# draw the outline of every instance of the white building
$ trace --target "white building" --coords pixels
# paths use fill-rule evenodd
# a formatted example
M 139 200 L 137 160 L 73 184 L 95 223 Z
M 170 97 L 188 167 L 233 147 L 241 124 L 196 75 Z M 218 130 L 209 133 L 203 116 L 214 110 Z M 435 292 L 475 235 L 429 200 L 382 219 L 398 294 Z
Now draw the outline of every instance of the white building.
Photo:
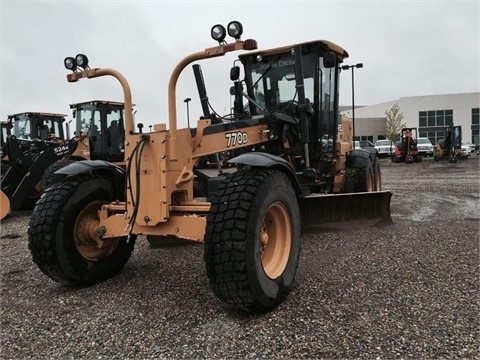
M 400 110 L 404 117 L 403 121 L 407 127 L 413 127 L 418 129 L 419 137 L 428 137 L 434 143 L 444 137 L 444 128 L 452 123 L 456 126 L 462 126 L 462 139 L 476 144 L 480 144 L 480 92 L 472 93 L 453 94 L 407 97 L 403 97 L 397 100 L 370 106 L 355 107 L 355 139 L 360 140 L 369 140 L 374 142 L 378 139 L 384 139 L 385 113 L 391 109 L 394 104 L 398 103 Z M 351 108 L 340 112 L 351 118 L 353 114 Z

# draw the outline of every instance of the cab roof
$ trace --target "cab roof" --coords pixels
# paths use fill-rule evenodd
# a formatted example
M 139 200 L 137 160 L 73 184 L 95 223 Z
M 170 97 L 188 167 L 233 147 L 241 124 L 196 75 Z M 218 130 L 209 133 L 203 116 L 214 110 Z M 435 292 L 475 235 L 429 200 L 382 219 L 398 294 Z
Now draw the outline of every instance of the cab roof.
M 318 46 L 322 47 L 326 51 L 333 51 L 341 61 L 342 61 L 349 56 L 347 51 L 338 45 L 332 42 L 325 40 L 314 40 L 312 41 L 304 42 L 275 48 L 264 50 L 260 50 L 254 51 L 239 55 L 240 60 L 241 59 L 252 56 L 261 55 L 266 56 L 270 55 L 274 55 L 288 52 L 296 46 Z
M 79 105 L 88 104 L 109 104 L 121 106 L 125 106 L 123 102 L 112 101 L 104 100 L 91 100 L 89 101 L 80 102 L 78 103 L 70 104 L 70 108 L 73 108 Z
M 20 112 L 22 113 L 11 114 L 13 115 L 8 115 L 8 118 L 24 115 L 42 116 L 49 117 L 65 117 L 68 115 L 62 114 L 51 113 L 39 112 Z

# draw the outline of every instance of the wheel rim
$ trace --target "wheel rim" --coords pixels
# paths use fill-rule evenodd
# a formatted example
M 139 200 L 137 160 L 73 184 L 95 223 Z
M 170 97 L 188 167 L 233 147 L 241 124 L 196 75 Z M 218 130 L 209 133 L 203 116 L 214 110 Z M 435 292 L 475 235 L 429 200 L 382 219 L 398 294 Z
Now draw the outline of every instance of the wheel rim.
M 291 223 L 288 211 L 284 205 L 279 202 L 272 203 L 266 212 L 260 233 L 259 239 L 260 243 L 260 255 L 263 268 L 266 274 L 269 278 L 274 279 L 281 275 L 285 269 L 290 255 L 292 237 L 291 228 Z
M 99 201 L 94 201 L 85 207 L 79 214 L 75 223 L 74 232 L 74 239 L 76 247 L 81 256 L 88 260 L 97 261 L 107 257 L 113 253 L 119 242 L 119 238 L 109 239 L 103 241 L 94 234 L 99 224 L 98 211 L 105 202 Z

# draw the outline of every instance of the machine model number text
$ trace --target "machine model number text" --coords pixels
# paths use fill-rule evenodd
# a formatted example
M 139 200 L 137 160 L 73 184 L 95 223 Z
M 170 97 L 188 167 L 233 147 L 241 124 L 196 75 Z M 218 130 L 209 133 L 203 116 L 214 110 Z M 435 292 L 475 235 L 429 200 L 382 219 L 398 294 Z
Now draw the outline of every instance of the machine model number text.
M 64 145 L 66 146 L 62 146 L 55 148 L 54 147 L 54 151 L 57 156 L 60 155 L 61 155 L 65 154 L 69 152 L 69 150 L 68 146 Z
M 248 134 L 245 132 L 238 131 L 240 132 L 225 133 L 225 137 L 227 140 L 227 144 L 225 146 L 230 147 L 238 145 L 247 144 L 248 142 Z

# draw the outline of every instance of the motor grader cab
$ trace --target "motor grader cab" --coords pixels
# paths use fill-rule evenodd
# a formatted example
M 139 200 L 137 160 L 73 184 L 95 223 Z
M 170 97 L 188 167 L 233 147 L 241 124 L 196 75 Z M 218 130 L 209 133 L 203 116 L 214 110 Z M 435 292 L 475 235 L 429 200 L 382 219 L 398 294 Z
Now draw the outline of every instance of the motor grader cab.
M 451 124 L 445 128 L 445 137 L 437 142 L 434 153 L 434 160 L 438 161 L 446 159 L 451 163 L 456 163 L 461 156 L 462 131 L 461 126 L 455 126 Z
M 64 284 L 89 285 L 109 278 L 122 269 L 132 252 L 138 234 L 159 240 L 173 238 L 204 243 L 206 271 L 215 294 L 226 303 L 245 310 L 263 312 L 274 308 L 286 297 L 293 283 L 299 259 L 301 231 L 306 226 L 338 221 L 390 222 L 390 191 L 375 191 L 374 160 L 366 150 L 352 150 L 351 134 L 339 124 L 338 103 L 339 64 L 349 55 L 340 47 L 323 39 L 269 50 L 257 51 L 257 42 L 253 39 L 241 40 L 242 28 L 239 22 L 231 22 L 227 28 L 234 41 L 225 43 L 226 29 L 220 25 L 213 26 L 211 33 L 218 45 L 186 56 L 173 70 L 168 87 L 168 124 L 156 124 L 150 133 L 134 133 L 131 112 L 125 112 L 125 169 L 106 162 L 81 161 L 83 168 L 68 166 L 58 171 L 66 177 L 46 190 L 33 211 L 29 226 L 29 247 L 33 260 L 46 275 Z M 243 82 L 233 76 L 237 103 L 235 119 L 229 122 L 215 121 L 203 115 L 198 119 L 196 129 L 177 129 L 176 84 L 181 73 L 190 63 L 244 50 L 240 57 L 245 77 Z M 209 202 L 195 197 L 193 168 L 200 158 L 223 151 L 231 151 L 234 157 L 229 160 L 237 169 L 218 181 Z M 131 89 L 125 77 L 117 70 L 106 68 L 89 68 L 86 55 L 65 58 L 65 66 L 73 72 L 66 76 L 69 82 L 106 76 L 115 77 L 123 88 L 125 108 L 132 107 Z M 263 90 L 265 97 L 263 101 L 257 90 Z
M 398 163 L 401 162 L 405 162 L 406 164 L 410 164 L 414 162 L 421 162 L 422 159 L 418 152 L 417 146 L 417 142 L 418 136 L 416 128 L 403 128 L 401 132 L 400 140 L 395 142 L 394 152 L 392 155 L 392 162 Z

